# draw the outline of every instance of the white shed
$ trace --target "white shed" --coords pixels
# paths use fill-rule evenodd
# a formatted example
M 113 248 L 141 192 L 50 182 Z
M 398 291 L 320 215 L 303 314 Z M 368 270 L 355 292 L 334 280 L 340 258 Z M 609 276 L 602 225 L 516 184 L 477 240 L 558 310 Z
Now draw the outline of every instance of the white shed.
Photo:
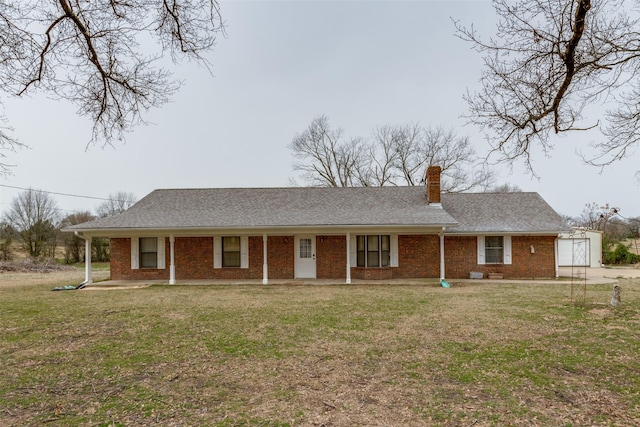
M 590 230 L 578 227 L 574 227 L 571 233 L 561 233 L 558 242 L 558 267 L 565 267 L 576 266 L 599 267 L 602 265 L 602 243 L 603 231 Z

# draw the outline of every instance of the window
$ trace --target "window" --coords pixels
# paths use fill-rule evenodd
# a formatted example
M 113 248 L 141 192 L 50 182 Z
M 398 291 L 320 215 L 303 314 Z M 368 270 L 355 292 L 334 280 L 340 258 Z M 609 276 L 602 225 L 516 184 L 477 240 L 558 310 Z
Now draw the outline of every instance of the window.
M 227 268 L 248 268 L 249 261 L 248 242 L 248 236 L 213 236 L 213 243 L 214 248 L 213 255 L 213 265 L 214 269 Z
M 312 240 L 309 238 L 301 238 L 299 243 L 300 247 L 300 258 L 303 259 L 308 259 L 312 258 Z
M 222 267 L 241 267 L 241 240 L 239 236 L 235 236 L 231 237 L 222 237 Z
M 139 238 L 139 264 L 140 268 L 157 268 L 158 266 L 157 261 L 158 263 L 158 239 L 154 237 L 149 238 Z
M 388 267 L 390 264 L 390 250 L 391 244 L 389 235 L 369 235 L 365 236 L 356 236 L 357 248 L 357 267 Z
M 485 264 L 502 264 L 504 261 L 504 243 L 503 236 L 485 236 Z

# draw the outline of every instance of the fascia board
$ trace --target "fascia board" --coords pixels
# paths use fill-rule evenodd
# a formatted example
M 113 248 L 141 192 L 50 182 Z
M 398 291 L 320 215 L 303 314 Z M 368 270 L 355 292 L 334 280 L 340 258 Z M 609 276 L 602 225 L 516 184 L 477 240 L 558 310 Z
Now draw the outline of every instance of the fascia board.
M 538 231 L 534 232 L 530 231 L 516 231 L 518 232 L 511 231 L 497 230 L 495 231 L 484 231 L 474 232 L 470 231 L 460 232 L 449 232 L 445 231 L 445 236 L 477 236 L 500 235 L 523 236 L 538 236 L 559 235 L 563 233 L 563 231 L 554 230 L 546 231 Z
M 100 238 L 113 237 L 146 236 L 168 235 L 181 236 L 206 236 L 227 234 L 231 233 L 241 235 L 283 235 L 306 234 L 343 235 L 349 233 L 365 233 L 378 234 L 382 233 L 407 234 L 436 234 L 441 232 L 443 227 L 453 227 L 453 224 L 431 225 L 427 226 L 417 225 L 352 225 L 334 226 L 258 227 L 214 228 L 134 228 L 100 229 L 66 230 L 72 232 L 76 231 L 83 236 Z

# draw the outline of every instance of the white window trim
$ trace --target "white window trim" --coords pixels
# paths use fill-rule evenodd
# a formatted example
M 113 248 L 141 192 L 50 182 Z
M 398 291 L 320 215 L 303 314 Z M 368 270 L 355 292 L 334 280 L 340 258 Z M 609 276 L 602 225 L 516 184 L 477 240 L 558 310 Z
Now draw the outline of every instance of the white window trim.
M 485 235 L 481 236 L 477 236 L 477 261 L 478 265 L 512 265 L 512 241 L 510 235 L 501 235 L 503 238 L 503 263 L 499 264 L 487 264 L 485 258 Z
M 166 267 L 166 257 L 165 238 L 163 237 L 158 237 L 157 242 L 157 269 L 165 269 Z
M 222 269 L 222 236 L 213 236 L 214 246 L 213 257 L 214 265 L 214 269 Z M 241 247 L 240 251 L 241 257 L 241 263 L 240 268 L 244 269 L 249 268 L 248 238 L 248 236 L 240 236 L 240 241 Z M 238 268 L 236 267 L 226 267 L 229 268 Z
M 166 258 L 165 237 L 157 237 L 157 265 L 155 269 L 166 269 Z M 140 254 L 139 245 L 139 241 L 140 237 L 131 237 L 131 269 L 134 270 L 140 269 L 139 258 Z
M 135 270 L 139 269 L 139 237 L 132 237 L 131 240 L 131 270 Z
M 392 235 L 394 234 L 390 235 L 390 267 L 399 267 L 398 235 Z
M 398 234 L 386 234 L 382 233 L 377 236 L 386 235 L 390 235 L 390 254 L 389 267 L 399 267 L 398 244 Z M 350 251 L 350 267 L 357 267 L 357 235 L 352 234 L 350 237 L 350 243 L 349 247 Z M 370 267 L 373 268 L 388 268 L 386 267 Z

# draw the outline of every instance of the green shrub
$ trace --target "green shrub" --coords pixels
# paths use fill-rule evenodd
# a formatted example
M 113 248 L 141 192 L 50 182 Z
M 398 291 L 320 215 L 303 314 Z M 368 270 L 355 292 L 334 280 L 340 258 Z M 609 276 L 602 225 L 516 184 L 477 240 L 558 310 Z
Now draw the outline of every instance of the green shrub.
M 604 255 L 604 260 L 605 264 L 635 264 L 640 262 L 640 257 L 637 255 L 629 252 L 628 247 L 621 243 L 618 243 L 614 251 L 606 251 Z

